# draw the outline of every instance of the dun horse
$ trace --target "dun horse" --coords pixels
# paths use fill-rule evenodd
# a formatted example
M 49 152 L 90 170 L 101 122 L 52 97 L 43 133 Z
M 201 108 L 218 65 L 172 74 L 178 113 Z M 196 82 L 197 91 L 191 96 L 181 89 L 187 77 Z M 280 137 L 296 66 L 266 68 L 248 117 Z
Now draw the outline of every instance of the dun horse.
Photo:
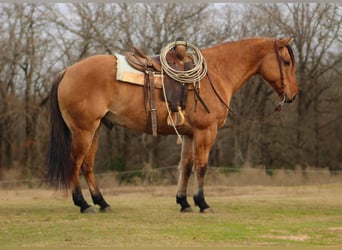
M 144 91 L 142 86 L 127 83 L 116 80 L 117 58 L 112 55 L 96 55 L 85 59 L 67 68 L 56 77 L 51 90 L 51 138 L 49 148 L 49 164 L 48 175 L 49 179 L 57 181 L 61 187 L 71 188 L 73 201 L 75 205 L 80 207 L 82 213 L 95 211 L 93 206 L 89 205 L 84 198 L 81 191 L 79 176 L 81 169 L 89 188 L 93 203 L 100 206 L 100 211 L 104 212 L 112 209 L 103 197 L 96 183 L 94 173 L 94 160 L 98 145 L 98 131 L 100 125 L 109 114 L 111 122 L 117 126 L 122 126 L 136 131 L 145 132 L 149 117 L 144 105 Z M 185 111 L 185 124 L 179 131 L 183 138 L 181 156 L 179 167 L 179 178 L 176 195 L 176 200 L 183 212 L 191 212 L 192 208 L 187 200 L 187 187 L 190 174 L 194 172 L 196 180 L 197 192 L 194 196 L 194 204 L 203 212 L 212 211 L 204 196 L 204 179 L 207 167 L 209 153 L 216 137 L 218 129 L 224 125 L 229 111 L 229 104 L 233 95 L 252 75 L 259 74 L 269 83 L 278 94 L 283 103 L 289 103 L 293 101 L 298 92 L 297 82 L 295 76 L 295 63 L 292 51 L 289 45 L 293 38 L 274 39 L 270 38 L 251 38 L 232 42 L 223 43 L 213 47 L 200 50 L 207 63 L 208 75 L 200 81 L 200 96 L 210 112 L 205 109 L 204 105 L 196 105 L 194 101 L 195 97 L 194 91 L 189 91 Z M 175 134 L 174 129 L 167 125 L 168 112 L 160 89 L 155 89 L 155 101 L 157 113 L 158 134 Z

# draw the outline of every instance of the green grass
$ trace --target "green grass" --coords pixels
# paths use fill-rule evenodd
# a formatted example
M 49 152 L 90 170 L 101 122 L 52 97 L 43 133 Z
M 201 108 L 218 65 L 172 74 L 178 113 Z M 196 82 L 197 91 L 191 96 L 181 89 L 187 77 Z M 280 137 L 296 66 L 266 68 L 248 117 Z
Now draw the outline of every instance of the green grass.
M 0 192 L 0 240 L 2 247 L 11 246 L 27 246 L 31 247 L 46 246 L 72 246 L 161 247 L 193 247 L 260 246 L 289 246 L 293 247 L 314 246 L 342 246 L 342 184 L 334 185 L 283 187 L 252 186 L 246 187 L 207 186 L 207 200 L 214 210 L 214 214 L 201 214 L 196 207 L 194 213 L 180 213 L 178 207 L 175 203 L 174 186 L 162 187 L 118 187 L 104 190 L 104 194 L 114 211 L 113 213 L 80 214 L 77 207 L 74 207 L 70 197 L 65 197 L 51 190 L 6 190 Z M 85 189 L 86 196 L 89 201 L 89 197 Z

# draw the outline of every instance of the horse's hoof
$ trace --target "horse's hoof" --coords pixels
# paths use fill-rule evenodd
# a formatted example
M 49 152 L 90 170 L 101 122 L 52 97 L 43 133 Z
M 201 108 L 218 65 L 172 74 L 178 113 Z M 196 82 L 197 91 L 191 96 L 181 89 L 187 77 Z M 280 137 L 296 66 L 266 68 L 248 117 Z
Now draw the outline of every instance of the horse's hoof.
M 199 211 L 202 213 L 210 214 L 214 213 L 213 209 L 209 207 L 210 208 L 202 209 Z
M 96 213 L 96 211 L 95 207 L 91 206 L 87 208 L 82 211 L 81 212 L 81 213 L 86 214 L 91 214 Z
M 182 208 L 181 207 L 180 212 L 189 213 L 193 212 L 193 209 L 190 207 L 185 207 L 187 208 Z
M 100 210 L 101 213 L 112 213 L 113 211 L 113 209 L 109 206 L 102 208 Z

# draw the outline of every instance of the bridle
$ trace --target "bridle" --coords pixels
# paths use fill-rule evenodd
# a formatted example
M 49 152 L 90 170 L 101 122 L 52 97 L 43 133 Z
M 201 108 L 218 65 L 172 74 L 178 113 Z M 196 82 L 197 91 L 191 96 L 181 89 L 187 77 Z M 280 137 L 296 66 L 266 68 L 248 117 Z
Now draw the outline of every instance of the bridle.
M 286 103 L 286 96 L 284 92 L 284 88 L 285 86 L 284 81 L 284 77 L 282 63 L 282 59 L 279 53 L 278 45 L 277 43 L 277 39 L 275 39 L 274 42 L 274 49 L 276 56 L 280 73 L 280 75 L 281 85 L 280 90 L 278 94 L 280 97 L 283 96 L 282 99 L 282 100 L 278 105 L 276 109 L 278 111 L 280 111 L 282 106 Z
M 280 90 L 278 94 L 279 96 L 283 96 L 281 101 L 272 113 L 276 112 L 281 111 L 282 106 L 286 103 L 286 96 L 284 92 L 284 86 L 285 88 L 284 80 L 284 76 L 282 64 L 282 57 L 280 56 L 277 41 L 275 38 L 274 43 L 274 49 L 276 56 L 280 73 L 281 85 L 281 86 Z M 209 72 L 206 73 L 207 77 L 212 88 L 214 92 L 220 101 L 227 109 L 231 113 L 238 116 L 239 117 L 246 120 L 255 121 L 255 119 L 253 118 L 246 117 L 240 114 L 235 113 L 226 102 L 225 102 L 216 89 L 209 75 Z M 294 59 L 293 52 L 290 46 L 286 45 L 289 51 L 291 58 L 292 62 Z

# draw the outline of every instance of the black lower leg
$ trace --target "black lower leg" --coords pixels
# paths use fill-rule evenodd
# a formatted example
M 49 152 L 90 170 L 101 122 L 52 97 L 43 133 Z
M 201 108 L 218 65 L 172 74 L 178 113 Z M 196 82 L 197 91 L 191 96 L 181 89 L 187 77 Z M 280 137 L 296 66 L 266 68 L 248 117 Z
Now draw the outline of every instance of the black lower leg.
M 110 206 L 104 199 L 101 193 L 99 191 L 94 194 L 91 194 L 94 205 L 95 204 L 99 205 L 101 210 L 103 210 L 108 207 L 110 207 Z
M 206 202 L 205 200 L 203 191 L 202 190 L 200 191 L 196 194 L 195 194 L 193 198 L 194 198 L 194 201 L 195 205 L 199 207 L 200 208 L 200 212 L 202 212 L 206 209 L 210 208 L 210 207 Z
M 182 212 L 191 207 L 187 200 L 187 199 L 186 195 L 177 195 L 176 197 L 176 201 L 178 205 L 179 203 L 181 207 L 180 211 Z
M 72 193 L 72 197 L 75 205 L 80 207 L 80 212 L 83 213 L 86 209 L 90 207 L 90 206 L 86 201 L 84 198 L 80 188 L 76 188 Z

